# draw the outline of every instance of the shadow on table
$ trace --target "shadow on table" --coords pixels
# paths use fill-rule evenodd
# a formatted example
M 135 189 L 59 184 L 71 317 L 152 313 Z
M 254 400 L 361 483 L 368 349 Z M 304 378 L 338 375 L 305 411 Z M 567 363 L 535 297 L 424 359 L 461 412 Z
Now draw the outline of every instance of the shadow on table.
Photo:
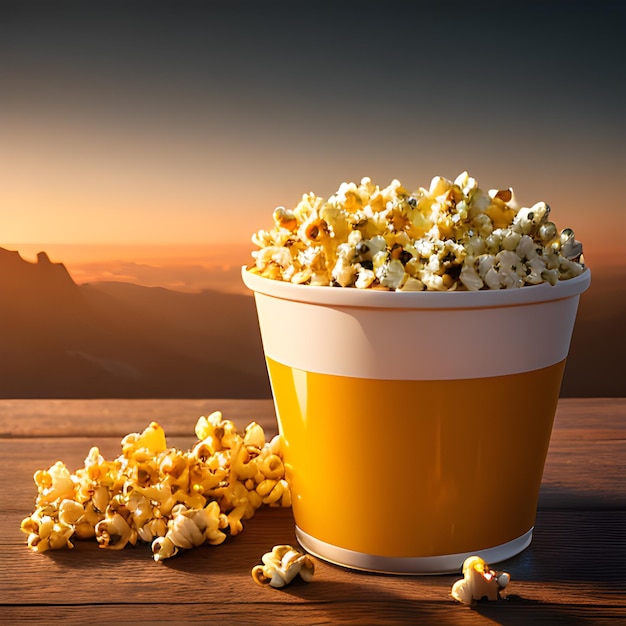
M 284 589 L 280 593 L 316 603 L 324 602 L 325 596 L 330 599 L 318 611 L 317 617 L 328 619 L 329 623 L 405 624 L 410 623 L 437 624 L 476 624 L 479 615 L 488 619 L 490 623 L 506 626 L 526 626 L 533 623 L 575 626 L 589 624 L 589 607 L 546 603 L 514 595 L 496 602 L 482 601 L 472 607 L 460 605 L 450 597 L 448 585 L 423 589 L 424 578 L 410 578 L 415 582 L 415 589 L 409 597 L 404 593 L 397 593 L 388 588 L 365 588 L 358 582 L 317 581 L 313 584 L 296 584 Z M 331 601 L 330 597 L 340 597 L 340 601 Z M 362 576 L 372 577 L 371 573 Z
M 509 599 L 497 603 L 491 602 L 479 603 L 472 609 L 487 619 L 492 623 L 504 626 L 527 626 L 531 624 L 540 624 L 576 626 L 590 625 L 589 607 L 586 607 L 586 615 L 582 615 L 580 606 L 548 604 L 537 601 L 526 600 L 512 595 Z
M 623 491 L 617 490 L 612 491 L 602 486 L 591 486 L 587 485 L 567 486 L 560 484 L 543 483 L 541 487 L 538 502 L 538 510 L 626 510 L 626 495 Z M 606 482 L 613 484 L 619 480 L 623 481 L 622 477 L 617 477 L 613 480 Z M 620 472 L 622 468 L 610 468 L 614 472 Z
M 538 512 L 531 545 L 520 554 L 499 564 L 497 568 L 510 571 L 516 580 L 540 582 L 573 582 L 578 581 L 612 585 L 621 582 L 623 590 L 626 594 L 626 533 L 626 510 L 600 511 L 553 510 Z

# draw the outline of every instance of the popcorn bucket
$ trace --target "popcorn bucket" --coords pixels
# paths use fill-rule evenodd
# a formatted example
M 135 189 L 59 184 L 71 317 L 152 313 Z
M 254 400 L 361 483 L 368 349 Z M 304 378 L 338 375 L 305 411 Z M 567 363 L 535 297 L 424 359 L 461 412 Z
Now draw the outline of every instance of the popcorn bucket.
M 260 277 L 243 269 L 243 281 L 254 293 L 266 360 L 283 444 L 288 479 L 291 485 L 297 539 L 308 552 L 332 563 L 361 570 L 403 574 L 426 574 L 458 571 L 467 555 L 478 554 L 491 564 L 520 553 L 531 541 L 541 480 L 580 294 L 590 285 L 590 271 L 552 286 L 545 284 L 507 290 L 468 292 L 393 292 L 296 285 Z

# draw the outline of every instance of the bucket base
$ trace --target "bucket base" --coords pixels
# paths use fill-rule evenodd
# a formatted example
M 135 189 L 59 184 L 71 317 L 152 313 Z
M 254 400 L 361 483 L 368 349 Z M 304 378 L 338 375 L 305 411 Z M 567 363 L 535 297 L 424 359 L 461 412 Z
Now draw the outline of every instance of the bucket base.
M 428 557 L 389 557 L 365 554 L 336 546 L 317 539 L 306 533 L 296 526 L 295 532 L 298 541 L 304 549 L 312 555 L 339 566 L 365 571 L 390 574 L 413 575 L 431 575 L 436 574 L 459 573 L 466 558 L 473 555 L 481 556 L 488 564 L 496 563 L 512 557 L 524 550 L 531 543 L 533 528 L 528 531 L 518 538 L 501 545 L 480 550 L 454 554 Z

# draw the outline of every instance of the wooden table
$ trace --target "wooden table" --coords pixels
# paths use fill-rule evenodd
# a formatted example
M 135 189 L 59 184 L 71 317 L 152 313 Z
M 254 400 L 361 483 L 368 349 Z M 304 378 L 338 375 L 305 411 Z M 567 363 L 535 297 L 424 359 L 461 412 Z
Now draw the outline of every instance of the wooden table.
M 75 550 L 35 554 L 27 549 L 19 521 L 32 512 L 36 492 L 32 473 L 62 459 L 72 471 L 81 466 L 90 447 L 96 444 L 107 459 L 118 457 L 122 435 L 142 430 L 154 419 L 164 427 L 169 445 L 187 449 L 195 442 L 194 427 L 198 417 L 219 409 L 241 427 L 255 419 L 271 434 L 277 430 L 271 401 L 195 400 L 90 400 L 0 400 L 0 541 L 3 561 L 0 570 L 0 622 L 5 623 L 87 623 L 336 624 L 613 624 L 626 622 L 626 399 L 569 399 L 560 401 L 543 483 L 533 543 L 521 554 L 497 566 L 511 573 L 510 599 L 480 604 L 474 609 L 456 603 L 448 594 L 457 575 L 415 577 L 378 575 L 349 571 L 316 560 L 316 575 L 311 583 L 297 582 L 282 590 L 254 585 L 249 570 L 272 545 L 295 542 L 291 509 L 262 509 L 246 524 L 243 532 L 219 547 L 202 546 L 161 563 L 152 562 L 149 546 L 140 545 L 120 551 L 100 550 L 95 541 L 79 542 Z

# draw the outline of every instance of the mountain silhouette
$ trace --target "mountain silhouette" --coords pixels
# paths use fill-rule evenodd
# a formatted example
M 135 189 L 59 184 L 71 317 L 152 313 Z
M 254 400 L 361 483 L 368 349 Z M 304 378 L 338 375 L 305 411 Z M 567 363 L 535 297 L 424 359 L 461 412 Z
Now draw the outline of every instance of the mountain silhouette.
M 62 263 L 52 263 L 45 252 L 39 253 L 36 264 L 23 259 L 18 252 L 0 248 L 0 398 L 270 398 L 270 394 L 253 297 L 211 290 L 188 294 L 162 288 L 115 282 L 99 282 L 77 286 Z M 625 395 L 620 363 L 626 344 L 623 322 L 626 311 L 626 298 L 623 288 L 626 268 L 616 268 L 593 274 L 591 288 L 582 298 L 560 395 L 583 397 Z M 519 329 L 529 333 L 532 342 L 532 329 Z
M 25 261 L 18 253 L 0 248 L 0 398 L 11 398 L 198 397 L 264 398 L 270 396 L 253 299 L 247 296 L 207 291 L 196 294 L 185 294 L 162 289 L 115 283 L 76 285 L 61 262 L 52 264 L 45 253 L 40 253 L 36 264 Z
M 77 312 L 82 309 L 82 300 L 79 290 L 62 263 L 52 263 L 45 252 L 39 252 L 36 263 L 31 263 L 24 260 L 17 251 L 11 251 L 0 247 L 0 315 L 0 319 L 5 320 L 13 315 L 21 315 L 48 306 L 50 316 L 55 316 L 63 311 L 68 313 Z

